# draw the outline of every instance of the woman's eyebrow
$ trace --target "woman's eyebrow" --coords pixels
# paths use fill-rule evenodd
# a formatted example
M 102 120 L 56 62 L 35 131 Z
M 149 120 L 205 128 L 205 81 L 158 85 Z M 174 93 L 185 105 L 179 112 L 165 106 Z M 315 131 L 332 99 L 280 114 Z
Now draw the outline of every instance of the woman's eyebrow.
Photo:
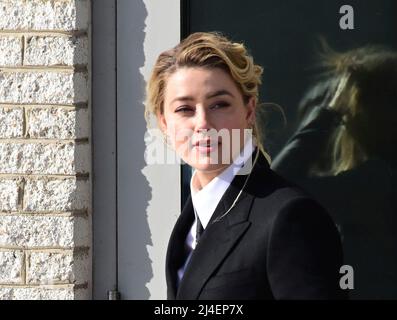
M 171 104 L 178 101 L 183 101 L 181 102 L 188 101 L 194 101 L 194 98 L 190 96 L 180 96 L 182 97 L 178 97 L 172 100 L 171 103 Z
M 206 95 L 206 99 L 208 99 L 222 95 L 228 95 L 234 98 L 234 95 L 230 92 L 228 90 L 222 89 L 223 90 L 218 90 L 212 93 L 210 93 Z
M 205 97 L 207 99 L 208 99 L 223 95 L 228 95 L 234 98 L 234 95 L 230 92 L 228 90 L 222 89 L 223 90 L 219 90 L 212 92 L 208 93 Z M 195 99 L 191 96 L 181 96 L 172 100 L 171 103 L 173 103 L 179 101 L 185 102 L 186 101 L 194 101 Z

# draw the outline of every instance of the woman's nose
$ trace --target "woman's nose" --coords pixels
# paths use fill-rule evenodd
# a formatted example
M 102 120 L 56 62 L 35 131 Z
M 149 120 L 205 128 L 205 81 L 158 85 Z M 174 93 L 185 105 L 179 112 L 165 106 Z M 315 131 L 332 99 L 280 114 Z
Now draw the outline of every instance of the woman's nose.
M 196 124 L 195 122 L 196 131 L 205 131 L 211 129 L 211 126 L 209 117 L 208 113 L 204 110 L 198 110 L 196 113 Z

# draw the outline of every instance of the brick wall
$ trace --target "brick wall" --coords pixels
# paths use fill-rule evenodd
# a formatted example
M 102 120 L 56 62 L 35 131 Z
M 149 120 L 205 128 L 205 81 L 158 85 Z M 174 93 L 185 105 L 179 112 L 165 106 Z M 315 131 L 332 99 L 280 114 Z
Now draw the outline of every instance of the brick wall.
M 91 298 L 91 199 L 90 82 L 89 74 L 90 68 L 90 0 L 0 0 L 0 299 L 72 299 Z

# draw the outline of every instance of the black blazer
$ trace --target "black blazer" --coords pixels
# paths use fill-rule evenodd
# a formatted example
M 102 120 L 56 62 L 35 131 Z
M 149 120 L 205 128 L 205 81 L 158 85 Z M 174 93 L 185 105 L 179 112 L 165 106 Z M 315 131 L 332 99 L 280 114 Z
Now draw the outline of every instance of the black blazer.
M 214 219 L 222 214 L 230 207 L 244 183 L 246 176 L 240 175 L 236 176 L 222 198 L 190 259 L 179 287 L 177 289 L 177 271 L 186 260 L 185 240 L 194 219 L 192 202 L 190 196 L 172 232 L 168 246 L 166 262 L 167 295 L 168 299 L 287 299 L 334 299 L 345 298 L 339 287 L 339 270 L 342 264 L 342 251 L 339 235 L 333 222 L 323 208 L 299 189 L 287 182 L 271 170 L 264 156 L 260 154 L 246 187 L 235 207 L 219 221 L 214 223 Z

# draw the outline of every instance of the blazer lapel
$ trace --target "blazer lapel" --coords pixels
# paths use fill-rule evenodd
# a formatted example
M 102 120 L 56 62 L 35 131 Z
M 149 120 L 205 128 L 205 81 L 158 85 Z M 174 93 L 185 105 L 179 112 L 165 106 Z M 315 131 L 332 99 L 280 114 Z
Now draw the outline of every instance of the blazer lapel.
M 178 270 L 186 260 L 188 252 L 186 252 L 185 247 L 186 236 L 192 225 L 194 220 L 194 214 L 192 202 L 191 197 L 189 197 L 179 217 L 171 234 L 168 246 L 166 260 L 166 271 L 167 293 L 167 299 L 175 299 L 176 295 L 177 287 L 176 288 L 177 280 L 177 272 Z
M 177 270 L 187 258 L 181 252 L 184 247 L 187 233 L 192 225 L 194 218 L 193 205 L 190 197 L 175 227 L 170 241 L 169 252 L 167 256 L 167 282 L 169 278 L 173 283 L 168 283 L 168 287 L 172 287 L 170 298 L 190 300 L 197 299 L 206 283 L 211 276 L 228 255 L 238 241 L 248 229 L 250 225 L 248 218 L 255 197 L 260 194 L 272 192 L 262 183 L 269 178 L 270 171 L 268 162 L 264 156 L 260 154 L 257 162 L 253 168 L 248 182 L 234 208 L 225 216 L 220 218 L 232 205 L 246 181 L 247 175 L 236 175 L 220 201 L 196 248 L 193 252 L 177 291 L 176 288 L 176 280 Z
M 215 211 L 207 227 L 201 237 L 198 245 L 193 252 L 189 263 L 186 269 L 177 293 L 176 299 L 183 299 L 188 300 L 197 299 L 201 291 L 205 284 L 216 269 L 227 256 L 237 242 L 248 228 L 250 224 L 247 219 L 253 199 L 253 196 L 243 192 L 236 206 L 224 217 L 218 221 L 214 221 L 229 209 L 241 189 L 246 177 L 247 176 L 236 176 L 232 183 L 222 198 Z

